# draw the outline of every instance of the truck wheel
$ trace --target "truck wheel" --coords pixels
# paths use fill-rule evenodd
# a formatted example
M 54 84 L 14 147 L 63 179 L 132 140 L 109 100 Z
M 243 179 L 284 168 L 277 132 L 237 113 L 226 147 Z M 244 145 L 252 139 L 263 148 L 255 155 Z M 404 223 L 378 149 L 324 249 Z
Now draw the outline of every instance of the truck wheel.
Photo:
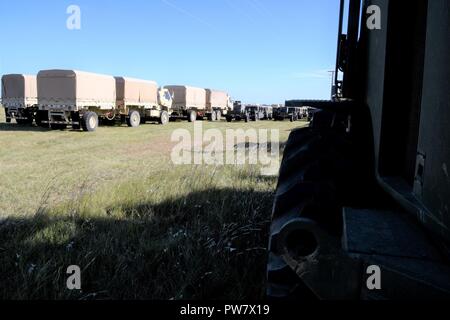
M 195 111 L 190 111 L 189 114 L 188 118 L 189 122 L 195 122 L 197 119 L 197 112 Z
M 367 201 L 374 194 L 371 173 L 370 146 L 365 146 L 365 133 L 359 132 L 347 135 L 341 128 L 335 129 L 328 124 L 322 128 L 315 128 L 314 123 L 311 128 L 304 128 L 292 131 L 285 149 L 274 202 L 267 274 L 268 279 L 267 294 L 269 298 L 279 299 L 320 298 L 313 293 L 318 291 L 311 287 L 311 282 L 306 285 L 304 279 L 311 280 L 308 276 L 310 270 L 304 270 L 298 275 L 286 262 L 292 258 L 307 261 L 309 256 L 313 253 L 322 239 L 311 239 L 309 233 L 297 231 L 295 224 L 297 219 L 306 219 L 315 223 L 328 234 L 338 239 L 342 231 L 342 206 L 358 206 Z M 312 285 L 334 287 L 335 283 L 318 283 Z M 323 268 L 323 272 L 333 272 L 333 268 Z M 321 261 L 317 260 L 319 266 Z
M 127 123 L 128 127 L 136 128 L 139 127 L 141 120 L 141 118 L 139 112 L 135 111 L 131 111 L 127 119 Z
M 232 118 L 230 117 L 226 117 L 226 121 L 230 123 L 232 122 Z
M 83 115 L 83 118 L 81 122 L 83 131 L 89 132 L 93 132 L 97 129 L 99 122 L 98 115 L 94 112 L 88 112 Z
M 217 121 L 221 121 L 222 119 L 222 114 L 220 110 L 216 112 L 216 119 Z
M 217 115 L 215 111 L 212 111 L 211 115 L 210 116 L 210 121 L 214 122 L 217 121 Z
M 163 111 L 160 116 L 159 122 L 161 125 L 165 125 L 169 123 L 170 119 L 170 117 L 167 111 Z

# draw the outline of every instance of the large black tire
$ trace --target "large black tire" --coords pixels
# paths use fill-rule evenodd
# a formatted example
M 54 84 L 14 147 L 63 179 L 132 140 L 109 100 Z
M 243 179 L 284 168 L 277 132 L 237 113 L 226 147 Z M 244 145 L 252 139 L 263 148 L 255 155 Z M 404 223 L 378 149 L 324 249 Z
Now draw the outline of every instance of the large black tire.
M 333 117 L 329 117 L 324 113 L 327 120 L 322 123 L 319 116 L 311 128 L 298 129 L 292 132 L 286 145 L 274 202 L 269 251 L 269 257 L 267 273 L 267 294 L 269 298 L 280 299 L 314 298 L 313 291 L 307 288 L 295 271 L 291 269 L 283 258 L 279 248 L 285 248 L 291 252 L 306 252 L 305 256 L 313 253 L 317 244 L 303 237 L 293 237 L 291 242 L 281 243 L 278 235 L 279 227 L 297 218 L 305 218 L 313 221 L 331 235 L 338 237 L 342 234 L 342 206 L 360 206 L 363 202 L 367 204 L 367 200 L 373 193 L 371 187 L 371 167 L 369 151 L 370 146 L 363 147 L 360 140 L 345 132 L 345 127 L 330 128 Z
M 84 114 L 81 120 L 81 126 L 84 132 L 94 132 L 98 128 L 99 122 L 98 115 L 94 112 L 88 112 Z
M 227 122 L 230 123 L 231 123 L 233 119 L 232 118 L 232 117 L 227 116 L 226 119 Z
M 193 122 L 197 121 L 197 112 L 193 110 L 191 110 L 188 114 L 188 121 L 193 123 Z
M 130 112 L 127 118 L 127 123 L 128 127 L 135 128 L 139 127 L 139 126 L 141 122 L 141 117 L 138 111 L 130 111 Z
M 159 123 L 162 125 L 167 125 L 170 121 L 170 117 L 167 111 L 163 111 L 160 116 Z

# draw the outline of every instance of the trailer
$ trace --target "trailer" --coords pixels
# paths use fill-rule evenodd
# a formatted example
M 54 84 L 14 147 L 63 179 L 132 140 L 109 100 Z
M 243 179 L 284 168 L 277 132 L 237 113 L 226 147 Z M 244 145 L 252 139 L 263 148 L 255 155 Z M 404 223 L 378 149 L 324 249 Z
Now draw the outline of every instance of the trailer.
M 209 89 L 206 89 L 206 102 L 207 116 L 210 121 L 220 121 L 222 118 L 222 116 L 226 116 L 233 105 L 232 105 L 230 96 L 226 92 Z
M 127 115 L 125 120 L 130 127 L 136 127 L 148 121 L 156 121 L 164 125 L 169 122 L 172 111 L 172 98 L 168 90 L 158 88 L 157 82 L 144 80 L 122 77 L 115 77 L 116 85 L 116 112 L 114 118 L 110 121 L 116 121 L 118 117 L 122 118 Z
M 2 104 L 5 108 L 6 122 L 9 123 L 14 119 L 19 124 L 24 124 L 31 125 L 33 122 L 38 109 L 37 104 L 38 104 L 37 93 L 37 83 L 36 76 L 19 74 L 10 74 L 2 76 Z

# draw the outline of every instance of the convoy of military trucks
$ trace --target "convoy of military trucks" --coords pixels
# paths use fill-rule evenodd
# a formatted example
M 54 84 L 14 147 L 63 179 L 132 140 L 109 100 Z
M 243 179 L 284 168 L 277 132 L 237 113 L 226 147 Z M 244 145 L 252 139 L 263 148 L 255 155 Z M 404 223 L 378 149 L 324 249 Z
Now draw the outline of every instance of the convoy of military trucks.
M 165 125 L 172 119 L 184 119 L 193 122 L 199 120 L 220 121 L 224 118 L 229 122 L 235 121 L 285 120 L 295 121 L 309 117 L 302 114 L 301 108 L 272 105 L 244 105 L 239 101 L 233 101 L 227 92 L 181 85 L 171 85 L 159 87 L 157 82 L 123 77 L 116 77 L 73 70 L 42 70 L 36 76 L 16 74 L 2 76 L 2 104 L 5 109 L 6 121 L 16 120 L 16 124 L 31 125 L 35 122 L 38 126 L 59 130 L 63 130 L 70 126 L 74 129 L 89 132 L 95 131 L 100 124 L 112 125 L 125 124 L 133 128 L 150 121 Z M 293 105 L 288 100 L 285 105 Z

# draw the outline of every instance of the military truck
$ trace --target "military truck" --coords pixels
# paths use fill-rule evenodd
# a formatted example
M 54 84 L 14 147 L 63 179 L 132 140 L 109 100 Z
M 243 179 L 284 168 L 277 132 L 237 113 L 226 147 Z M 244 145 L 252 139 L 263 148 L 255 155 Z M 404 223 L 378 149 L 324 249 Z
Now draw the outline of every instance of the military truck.
M 163 125 L 168 125 L 172 111 L 172 97 L 167 89 L 159 88 L 157 83 L 153 81 L 142 80 L 123 77 L 115 77 L 116 83 L 116 111 L 112 118 L 106 120 L 115 121 L 118 117 L 125 118 L 121 122 L 126 122 L 131 127 L 136 127 L 149 121 L 156 121 Z
M 288 119 L 292 122 L 297 121 L 302 118 L 301 117 L 301 109 L 298 107 L 290 106 L 292 107 L 285 106 L 277 109 L 274 115 L 274 119 L 278 121 L 283 121 L 287 119 Z
M 2 104 L 5 109 L 6 122 L 10 123 L 13 118 L 17 124 L 28 125 L 32 125 L 37 111 L 38 111 L 37 86 L 36 76 L 19 74 L 11 74 L 2 76 Z
M 237 121 L 246 120 L 246 118 L 248 122 L 248 115 L 246 111 L 245 105 L 243 105 L 241 101 L 234 101 L 233 105 L 233 109 L 226 115 L 226 118 L 227 122 L 232 122 L 233 120 Z
M 259 121 L 264 119 L 265 115 L 265 110 L 262 106 L 258 105 L 246 105 L 245 108 L 246 112 L 248 115 L 249 116 L 245 118 L 246 122 L 250 121 Z
M 152 120 L 157 120 L 161 123 L 167 123 L 170 115 L 171 98 L 167 91 L 158 89 L 155 82 L 96 74 L 73 70 L 45 70 L 38 73 L 38 105 L 37 122 L 55 129 L 65 129 L 69 124 L 74 129 L 82 129 L 89 132 L 97 129 L 100 120 L 111 123 L 118 121 L 125 123 L 130 127 L 138 127 L 141 121 Z
M 449 175 L 450 153 L 450 62 L 450 2 L 446 0 L 412 0 L 407 3 L 395 0 L 342 0 L 339 16 L 338 51 L 332 99 L 325 101 L 304 100 L 304 104 L 316 109 L 310 127 L 294 130 L 289 137 L 285 150 L 275 197 L 270 234 L 267 295 L 275 299 L 327 299 L 332 300 L 355 299 L 379 300 L 392 299 L 448 299 L 450 295 L 450 180 Z
M 289 100 L 284 104 L 288 107 L 293 107 L 297 108 L 300 121 L 301 120 L 306 120 L 310 121 L 312 119 L 312 115 L 315 113 L 316 109 L 308 105 L 308 101 L 302 100 Z
M 274 109 L 272 105 L 263 105 L 262 107 L 264 116 L 263 119 L 264 120 L 273 120 Z

